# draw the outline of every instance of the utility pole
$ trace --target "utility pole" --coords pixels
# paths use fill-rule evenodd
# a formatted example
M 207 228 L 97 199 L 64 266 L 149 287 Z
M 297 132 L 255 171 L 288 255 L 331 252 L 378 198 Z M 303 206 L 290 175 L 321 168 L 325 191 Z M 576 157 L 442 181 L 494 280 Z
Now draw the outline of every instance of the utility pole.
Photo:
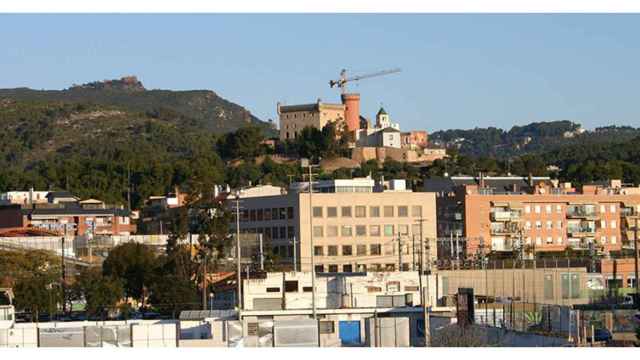
M 415 238 L 415 234 L 412 234 L 412 271 L 415 271 L 416 269 L 416 260 L 415 256 L 416 250 Z
M 61 279 L 62 301 L 62 308 L 63 314 L 66 313 L 66 280 L 65 257 L 65 236 L 62 236 L 61 241 L 62 245 L 61 254 Z
M 419 284 L 421 300 L 421 304 L 423 309 L 424 331 L 424 337 L 425 347 L 431 347 L 430 330 L 430 318 L 426 303 L 425 293 L 422 282 L 422 277 L 424 273 L 424 258 L 423 253 L 424 249 L 423 240 L 423 222 L 425 221 L 424 217 L 417 220 L 420 225 L 420 259 L 419 280 Z
M 296 272 L 297 270 L 297 245 L 296 238 L 294 235 L 292 240 L 293 244 L 293 271 Z
M 237 280 L 237 294 L 238 310 L 241 310 L 242 306 L 242 301 L 241 264 L 241 258 L 240 235 L 240 209 L 239 204 L 241 192 L 240 190 L 236 190 L 235 194 L 236 206 L 236 250 Z
M 264 271 L 264 261 L 263 242 L 263 234 L 261 233 L 259 234 L 258 235 L 259 239 L 260 255 L 260 267 L 261 271 Z
M 308 167 L 309 199 L 309 220 L 310 242 L 310 256 L 312 287 L 312 311 L 313 319 L 317 319 L 316 310 L 316 303 L 315 299 L 316 297 L 315 274 L 314 252 L 313 231 L 313 216 L 312 195 L 313 191 L 312 186 L 313 177 L 312 168 L 315 166 L 311 164 L 311 159 L 301 159 L 301 167 Z
M 207 254 L 205 253 L 204 258 L 203 267 L 203 271 L 202 292 L 202 304 L 203 310 L 206 310 L 207 302 Z
M 399 260 L 398 267 L 398 271 L 403 271 L 402 268 L 402 246 L 401 241 L 400 232 L 398 232 L 398 257 L 399 255 L 398 262 Z

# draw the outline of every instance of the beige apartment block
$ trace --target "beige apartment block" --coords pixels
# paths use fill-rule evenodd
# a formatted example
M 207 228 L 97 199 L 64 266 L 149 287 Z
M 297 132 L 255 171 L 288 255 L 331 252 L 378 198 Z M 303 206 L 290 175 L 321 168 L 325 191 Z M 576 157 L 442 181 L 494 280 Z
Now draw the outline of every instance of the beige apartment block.
M 284 106 L 278 105 L 278 110 L 280 126 L 279 138 L 282 141 L 295 139 L 300 132 L 306 127 L 312 127 L 320 130 L 326 125 L 331 122 L 341 123 L 345 121 L 345 105 L 341 104 L 332 104 L 319 102 L 310 104 Z
M 293 264 L 294 252 L 298 271 L 310 271 L 312 255 L 316 272 L 340 272 L 418 270 L 420 263 L 420 241 L 422 237 L 422 259 L 425 270 L 430 258 L 433 262 L 437 257 L 435 242 L 436 232 L 435 194 L 431 193 L 404 191 L 372 192 L 370 187 L 368 192 L 338 192 L 308 193 L 290 192 L 284 195 L 241 198 L 240 205 L 242 209 L 240 227 L 242 233 L 262 234 L 265 242 L 280 259 L 289 264 Z

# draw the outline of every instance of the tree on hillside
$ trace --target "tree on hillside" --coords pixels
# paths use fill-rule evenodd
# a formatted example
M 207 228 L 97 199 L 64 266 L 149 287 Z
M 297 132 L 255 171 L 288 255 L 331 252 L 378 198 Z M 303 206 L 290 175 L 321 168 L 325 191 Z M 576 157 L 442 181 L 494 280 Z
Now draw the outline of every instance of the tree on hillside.
M 150 285 L 154 269 L 157 266 L 156 257 L 152 248 L 146 245 L 135 243 L 125 243 L 112 249 L 103 264 L 103 274 L 123 281 L 125 296 L 140 300 L 144 306 L 146 294 L 146 288 Z
M 253 125 L 240 128 L 233 132 L 228 133 L 221 137 L 217 144 L 217 148 L 222 157 L 226 159 L 234 159 L 239 158 L 247 160 L 263 154 L 266 152 L 265 147 L 261 144 L 264 139 L 264 136 L 261 129 Z

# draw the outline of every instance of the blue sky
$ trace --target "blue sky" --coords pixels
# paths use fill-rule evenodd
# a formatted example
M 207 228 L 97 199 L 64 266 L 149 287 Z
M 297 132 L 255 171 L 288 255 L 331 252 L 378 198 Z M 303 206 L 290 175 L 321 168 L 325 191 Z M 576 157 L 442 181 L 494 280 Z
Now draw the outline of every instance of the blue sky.
M 276 102 L 281 101 L 288 104 L 314 102 L 318 97 L 328 102 L 339 102 L 339 91 L 328 88 L 328 81 L 336 77 L 343 67 L 355 74 L 396 67 L 403 68 L 401 73 L 362 81 L 350 89 L 362 93 L 362 115 L 373 117 L 381 103 L 402 129 L 440 129 L 496 126 L 506 128 L 531 122 L 567 119 L 579 122 L 588 128 L 612 124 L 640 127 L 640 111 L 637 105 L 640 86 L 640 48 L 637 44 L 640 27 L 640 15 L 526 15 L 440 15 L 436 14 L 386 15 L 197 15 L 0 15 L 0 88 L 25 86 L 37 89 L 62 89 L 74 84 L 136 74 L 148 89 L 212 89 L 222 96 L 247 108 L 261 119 L 276 118 Z

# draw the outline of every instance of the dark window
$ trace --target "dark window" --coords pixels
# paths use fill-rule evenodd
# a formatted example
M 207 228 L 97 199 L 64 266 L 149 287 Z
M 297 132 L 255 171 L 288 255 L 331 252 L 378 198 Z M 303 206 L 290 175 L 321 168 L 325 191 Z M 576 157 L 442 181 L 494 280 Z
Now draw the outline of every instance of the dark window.
M 323 256 L 323 247 L 321 246 L 314 246 L 314 255 L 317 256 Z
M 329 265 L 329 272 L 336 273 L 334 272 L 338 272 L 338 265 Z
M 298 292 L 298 281 L 285 281 L 285 292 Z
M 316 273 L 320 273 L 324 272 L 324 265 L 320 265 L 322 264 L 318 265 L 315 265 L 315 271 Z
M 267 287 L 266 290 L 266 292 L 270 293 L 271 292 L 280 292 L 280 288 L 278 287 Z
M 553 281 L 553 275 L 549 274 L 545 274 L 544 277 L 544 299 L 547 300 L 553 300 L 554 296 Z
M 264 217 L 263 215 L 264 215 L 263 209 L 258 209 L 257 212 L 257 220 L 259 221 L 263 221 Z
M 380 255 L 381 253 L 381 245 L 379 244 L 373 244 L 371 245 L 370 246 L 370 255 Z
M 264 209 L 264 220 L 268 221 L 271 220 L 271 209 L 267 208 L 268 209 Z
M 278 227 L 272 227 L 272 238 L 277 239 L 281 238 L 279 236 Z
M 256 221 L 256 211 L 257 210 L 254 209 L 250 210 L 250 221 Z
M 287 233 L 288 239 L 292 239 L 295 235 L 294 228 L 293 226 L 288 226 L 287 229 Z
M 272 239 L 271 238 L 271 228 L 265 228 L 264 231 L 264 236 L 266 240 Z
M 283 226 L 284 227 L 280 227 L 280 239 L 286 239 L 286 230 L 287 228 Z
M 282 220 L 286 220 L 286 208 L 279 208 L 279 216 L 280 214 L 279 219 Z
M 294 214 L 293 207 L 288 207 L 287 210 L 287 215 L 288 219 L 292 219 L 294 218 Z
M 352 252 L 352 246 L 350 245 L 343 245 L 342 248 L 342 255 L 345 256 L 349 256 L 353 255 Z
M 329 246 L 328 247 L 328 256 L 337 256 L 337 246 L 331 245 Z
M 319 324 L 319 333 L 322 334 L 331 334 L 335 333 L 334 321 L 320 321 Z
M 274 246 L 272 250 L 274 255 L 279 255 L 279 246 Z
M 312 292 L 313 290 L 311 286 L 307 286 L 303 287 L 303 292 Z M 316 266 L 316 270 L 318 267 L 319 266 Z M 320 266 L 322 266 L 321 264 Z
M 350 264 L 346 264 L 348 265 L 343 265 L 343 272 L 347 273 L 351 273 L 353 270 L 352 265 Z

